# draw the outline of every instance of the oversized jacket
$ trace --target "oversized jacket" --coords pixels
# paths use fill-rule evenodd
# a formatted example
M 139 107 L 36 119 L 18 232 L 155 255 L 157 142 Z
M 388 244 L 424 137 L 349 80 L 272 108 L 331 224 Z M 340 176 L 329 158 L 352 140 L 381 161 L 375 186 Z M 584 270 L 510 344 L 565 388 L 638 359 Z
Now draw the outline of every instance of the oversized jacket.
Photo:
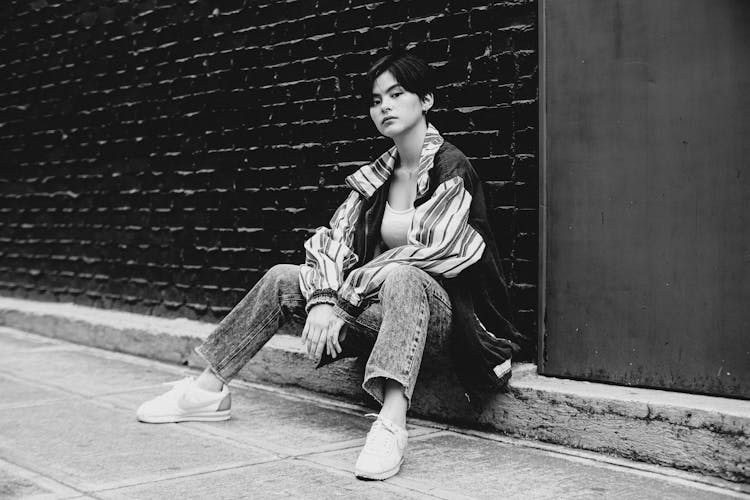
M 300 287 L 307 300 L 307 310 L 319 303 L 332 304 L 337 315 L 348 321 L 354 320 L 377 294 L 387 274 L 403 264 L 416 266 L 439 280 L 449 294 L 453 313 L 452 355 L 460 378 L 468 391 L 474 394 L 503 387 L 510 376 L 509 370 L 499 371 L 499 366 L 519 352 L 525 338 L 513 325 L 507 287 L 487 217 L 482 186 L 471 164 L 461 151 L 443 139 L 434 127 L 428 126 L 417 174 L 417 194 L 413 219 L 404 246 L 388 249 L 381 243 L 380 228 L 389 192 L 390 178 L 397 160 L 395 145 L 373 162 L 361 168 L 345 180 L 353 190 L 332 216 L 330 227 L 320 227 L 305 244 L 306 262 L 300 270 Z

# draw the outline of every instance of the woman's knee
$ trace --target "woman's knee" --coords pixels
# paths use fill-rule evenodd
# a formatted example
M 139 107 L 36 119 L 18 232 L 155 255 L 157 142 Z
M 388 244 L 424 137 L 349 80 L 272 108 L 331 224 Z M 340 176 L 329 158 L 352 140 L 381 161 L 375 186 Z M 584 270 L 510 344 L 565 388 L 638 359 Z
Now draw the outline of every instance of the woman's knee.
M 290 282 L 297 283 L 299 279 L 299 266 L 290 264 L 276 264 L 269 269 L 264 277 L 280 282 Z
M 391 294 L 401 292 L 413 290 L 424 290 L 425 279 L 429 276 L 423 271 L 416 267 L 408 265 L 399 265 L 391 270 L 385 279 L 381 287 L 380 293 L 381 299 L 387 297 Z
M 299 314 L 304 315 L 304 310 L 305 300 L 301 293 L 299 285 L 299 265 L 278 264 L 271 267 L 256 286 L 261 286 L 255 295 L 261 300 L 277 301 L 282 310 L 290 312 L 293 315 Z M 252 295 L 253 291 L 249 293 Z

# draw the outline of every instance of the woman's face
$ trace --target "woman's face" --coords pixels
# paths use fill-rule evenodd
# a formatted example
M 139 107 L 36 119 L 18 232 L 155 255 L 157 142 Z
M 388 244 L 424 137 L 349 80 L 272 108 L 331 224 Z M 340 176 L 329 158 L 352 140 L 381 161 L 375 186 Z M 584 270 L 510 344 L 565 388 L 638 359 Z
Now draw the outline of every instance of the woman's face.
M 416 94 L 405 90 L 397 81 L 390 71 L 386 71 L 377 78 L 373 85 L 370 113 L 372 120 L 381 134 L 387 137 L 394 138 L 412 129 L 424 119 L 424 113 L 432 105 L 432 96 L 428 95 L 424 101 Z

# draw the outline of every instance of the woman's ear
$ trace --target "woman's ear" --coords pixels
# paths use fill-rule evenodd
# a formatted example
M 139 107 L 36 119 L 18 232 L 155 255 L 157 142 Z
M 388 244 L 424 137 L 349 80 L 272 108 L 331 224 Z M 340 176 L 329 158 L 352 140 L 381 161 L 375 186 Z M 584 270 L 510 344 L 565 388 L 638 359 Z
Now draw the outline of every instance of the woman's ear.
M 422 98 L 422 106 L 423 114 L 430 110 L 434 103 L 434 97 L 432 93 L 427 93 L 429 94 L 425 94 L 424 98 Z

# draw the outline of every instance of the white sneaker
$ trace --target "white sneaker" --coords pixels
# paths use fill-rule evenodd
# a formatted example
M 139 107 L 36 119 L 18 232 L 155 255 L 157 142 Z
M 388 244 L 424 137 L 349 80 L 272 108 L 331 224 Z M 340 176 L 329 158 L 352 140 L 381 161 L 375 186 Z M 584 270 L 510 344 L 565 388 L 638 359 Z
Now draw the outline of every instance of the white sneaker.
M 144 403 L 137 409 L 137 417 L 140 421 L 150 423 L 168 423 L 188 421 L 218 421 L 230 419 L 231 403 L 231 395 L 227 386 L 223 386 L 221 392 L 207 391 L 196 386 L 193 377 L 187 377 L 175 383 L 170 391 Z
M 355 467 L 355 475 L 359 478 L 379 480 L 386 479 L 396 474 L 400 469 L 407 443 L 408 432 L 388 419 L 378 416 L 367 436 L 365 444 L 357 460 Z

